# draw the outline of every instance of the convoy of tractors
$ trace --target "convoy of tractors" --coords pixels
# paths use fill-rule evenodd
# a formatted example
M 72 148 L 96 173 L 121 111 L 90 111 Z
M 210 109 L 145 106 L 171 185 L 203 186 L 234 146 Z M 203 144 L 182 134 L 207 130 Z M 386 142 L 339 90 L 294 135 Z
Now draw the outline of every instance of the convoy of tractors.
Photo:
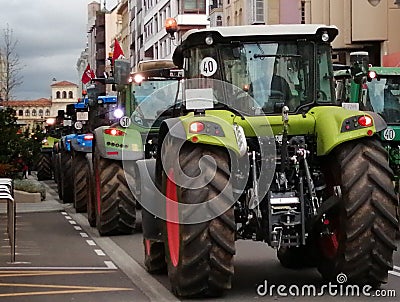
M 331 54 L 331 43 L 339 32 L 336 27 L 311 24 L 221 27 L 190 30 L 180 40 L 171 60 L 155 60 L 140 62 L 134 73 L 128 74 L 125 60 L 116 60 L 114 67 L 115 96 L 85 94 L 80 102 L 61 112 L 53 139 L 48 138 L 38 170 L 38 179 L 53 179 L 57 182 L 60 199 L 74 205 L 76 212 L 87 213 L 88 222 L 102 236 L 134 233 L 137 212 L 141 210 L 145 267 L 149 273 L 167 272 L 173 293 L 180 297 L 219 296 L 231 287 L 234 270 L 235 240 L 261 241 L 275 249 L 282 265 L 290 268 L 315 267 L 325 279 L 333 281 L 340 272 L 346 274 L 350 284 L 367 284 L 377 287 L 386 282 L 392 266 L 399 224 L 398 192 L 400 123 L 400 77 L 397 70 L 365 67 L 364 60 L 357 60 L 340 76 L 338 72 L 334 75 Z

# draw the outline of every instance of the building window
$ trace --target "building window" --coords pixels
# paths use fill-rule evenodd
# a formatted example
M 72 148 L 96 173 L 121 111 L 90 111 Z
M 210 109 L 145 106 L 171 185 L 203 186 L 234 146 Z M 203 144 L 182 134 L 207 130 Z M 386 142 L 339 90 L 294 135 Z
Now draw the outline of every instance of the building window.
M 38 115 L 41 117 L 43 117 L 43 111 L 41 108 L 38 112 Z
M 69 91 L 68 95 L 69 93 L 69 98 L 72 99 L 73 97 L 73 93 L 74 92 L 70 91 Z
M 301 1 L 301 24 L 305 24 L 306 22 L 305 23 L 306 19 L 306 12 L 305 8 L 306 4 L 305 1 Z
M 222 17 L 221 16 L 217 16 L 216 21 L 216 26 L 222 26 Z
M 25 116 L 30 116 L 30 112 L 29 109 L 26 109 L 25 112 Z
M 227 26 L 230 26 L 230 16 L 227 16 Z
M 206 12 L 206 1 L 204 0 L 187 0 L 183 1 L 183 13 L 188 13 L 205 14 Z
M 61 94 L 60 91 L 57 91 L 56 94 L 56 99 L 60 99 L 61 98 Z
M 23 110 L 19 109 L 21 110 L 18 110 L 18 114 L 19 116 L 23 116 Z
M 32 111 L 32 116 L 36 116 L 37 114 L 36 110 L 34 108 Z
M 264 17 L 264 0 L 253 0 L 253 24 L 265 24 Z
M 67 94 L 66 91 L 63 91 L 62 94 L 62 98 L 65 99 L 67 98 Z
M 50 110 L 48 109 L 46 109 L 45 114 L 45 116 L 50 116 Z

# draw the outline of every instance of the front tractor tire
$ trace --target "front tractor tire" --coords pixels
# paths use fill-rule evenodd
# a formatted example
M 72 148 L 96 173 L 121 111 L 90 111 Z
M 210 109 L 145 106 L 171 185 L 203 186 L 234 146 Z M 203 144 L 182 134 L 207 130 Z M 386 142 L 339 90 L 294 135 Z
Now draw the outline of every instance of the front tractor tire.
M 398 219 L 397 215 L 398 201 L 392 181 L 393 173 L 389 166 L 386 152 L 379 141 L 373 138 L 365 138 L 341 144 L 333 154 L 331 171 L 337 171 L 333 178 L 340 187 L 341 195 L 341 202 L 335 210 L 327 214 L 331 227 L 331 234 L 321 237 L 320 242 L 322 257 L 319 270 L 324 277 L 329 280 L 335 280 L 339 273 L 347 274 L 348 284 L 368 284 L 374 287 L 378 287 L 383 283 L 387 282 L 388 272 L 393 266 L 393 252 L 396 248 L 395 237 L 398 227 Z
M 167 267 L 165 259 L 165 251 L 164 244 L 162 241 L 150 239 L 145 239 L 144 237 L 143 241 L 145 257 L 144 263 L 147 271 L 152 274 L 162 274 L 167 272 Z
M 95 177 L 95 195 L 96 217 L 96 226 L 98 231 L 101 236 L 129 234 L 133 233 L 135 228 L 136 216 L 136 201 L 130 189 L 125 173 L 122 165 L 122 161 L 113 160 L 104 158 L 95 153 L 93 166 Z M 129 178 L 130 182 L 134 180 Z
M 39 158 L 37 164 L 37 178 L 39 181 L 46 180 L 51 180 L 52 178 L 52 162 L 51 153 L 45 152 L 39 154 Z
M 229 178 L 230 174 L 229 157 L 225 150 L 204 145 L 187 143 L 183 145 L 180 151 L 176 150 L 177 143 L 172 139 L 165 139 L 165 153 L 166 159 L 175 159 L 179 153 L 179 164 L 184 174 L 190 177 L 195 177 L 200 175 L 199 161 L 203 156 L 207 155 L 213 158 L 217 166 L 215 174 L 209 183 L 199 189 L 191 189 L 190 184 L 180 179 L 181 174 L 172 168 L 167 172 L 162 172 L 162 184 L 163 192 L 167 199 L 178 201 L 183 204 L 201 204 L 215 197 L 213 202 L 221 207 L 226 206 L 226 211 L 212 219 L 201 223 L 189 224 L 166 222 L 163 230 L 168 273 L 172 291 L 177 297 L 220 296 L 226 290 L 231 288 L 231 280 L 234 272 L 233 259 L 235 252 L 235 225 L 233 207 L 229 205 L 233 198 L 231 194 Z M 172 217 L 182 217 L 186 212 L 178 213 L 178 208 L 167 204 L 167 221 L 170 213 L 175 212 Z M 220 194 L 225 187 L 228 187 L 229 193 Z M 205 160 L 207 165 L 213 164 L 209 161 Z

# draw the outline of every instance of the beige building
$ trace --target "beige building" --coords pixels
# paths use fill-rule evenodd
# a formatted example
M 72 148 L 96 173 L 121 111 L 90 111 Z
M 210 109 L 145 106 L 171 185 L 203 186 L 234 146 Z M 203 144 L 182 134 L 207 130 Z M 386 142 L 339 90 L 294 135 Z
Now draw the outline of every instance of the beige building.
M 400 1 L 390 0 L 312 0 L 307 2 L 305 9 L 305 14 L 307 23 L 322 23 L 336 25 L 339 29 L 339 35 L 332 44 L 336 52 L 338 61 L 345 63 L 349 61 L 349 53 L 354 50 L 364 50 L 369 52 L 372 65 L 383 65 L 400 66 L 400 41 L 398 31 L 400 27 L 400 6 L 394 3 Z
M 78 85 L 67 81 L 62 81 L 58 82 L 54 81 L 51 85 L 51 99 L 41 98 L 37 100 L 16 100 L 5 102 L 3 102 L 3 106 L 13 108 L 16 112 L 17 122 L 25 127 L 29 127 L 31 131 L 35 129 L 37 125 L 44 126 L 44 122 L 49 118 L 56 117 L 58 114 L 58 110 L 66 110 L 66 105 L 78 102 L 79 97 L 78 92 Z
M 210 19 L 213 26 L 221 25 L 225 26 L 255 24 L 277 24 L 316 23 L 338 26 L 339 34 L 333 43 L 334 55 L 335 60 L 342 63 L 349 63 L 349 54 L 353 51 L 368 51 L 370 55 L 370 60 L 373 65 L 400 66 L 400 39 L 397 31 L 400 26 L 400 0 L 395 0 L 214 0 L 210 12 Z
M 36 130 L 35 129 L 38 124 L 42 128 L 46 119 L 51 117 L 51 112 L 52 102 L 50 99 L 42 98 L 35 100 L 18 100 L 6 101 L 2 104 L 6 107 L 12 107 L 16 112 L 17 119 L 17 123 L 21 125 L 24 128 L 29 127 L 30 131 Z

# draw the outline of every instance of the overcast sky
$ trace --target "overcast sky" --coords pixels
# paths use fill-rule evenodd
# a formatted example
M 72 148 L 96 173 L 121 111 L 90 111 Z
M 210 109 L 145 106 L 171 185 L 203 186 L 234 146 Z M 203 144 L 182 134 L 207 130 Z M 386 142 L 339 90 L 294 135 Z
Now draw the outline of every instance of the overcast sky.
M 50 98 L 51 94 L 50 84 L 54 77 L 59 81 L 64 80 L 79 84 L 81 76 L 77 73 L 76 63 L 86 45 L 87 39 L 86 29 L 87 21 L 87 4 L 94 0 L 0 0 L 0 46 L 4 44 L 3 31 L 8 25 L 13 31 L 13 36 L 17 43 L 17 52 L 22 68 L 23 84 L 16 88 L 13 93 L 15 99 L 23 100 L 37 99 L 42 97 Z M 118 0 L 106 0 L 107 9 L 113 8 Z

